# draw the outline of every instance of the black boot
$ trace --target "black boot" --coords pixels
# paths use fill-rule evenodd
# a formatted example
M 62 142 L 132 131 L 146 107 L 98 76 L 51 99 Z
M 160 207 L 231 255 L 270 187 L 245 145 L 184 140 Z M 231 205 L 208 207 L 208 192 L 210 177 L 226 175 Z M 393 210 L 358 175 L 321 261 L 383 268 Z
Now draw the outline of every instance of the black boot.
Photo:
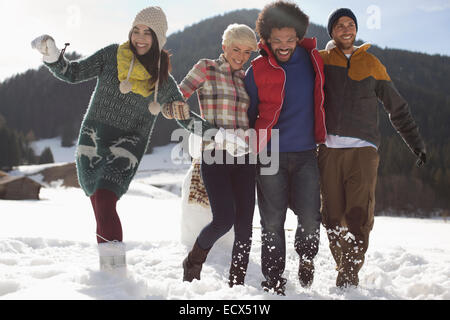
M 247 241 L 235 241 L 233 248 L 232 254 L 232 258 L 229 275 L 229 286 L 232 287 L 236 285 L 244 285 L 245 278 L 249 261 L 249 257 L 251 246 L 251 240 Z
M 262 282 L 261 285 L 262 287 L 265 292 L 271 292 L 281 296 L 285 296 L 285 288 L 287 281 L 287 279 L 280 277 L 282 278 L 280 278 L 276 280 L 267 280 Z
M 246 272 L 246 267 L 232 264 L 230 268 L 229 281 L 229 285 L 231 288 L 236 285 L 244 285 L 245 278 Z
M 299 267 L 298 275 L 301 286 L 305 288 L 309 288 L 312 285 L 314 277 L 314 265 L 313 260 L 300 260 Z
M 200 275 L 202 268 L 202 266 L 205 261 L 210 249 L 205 250 L 198 245 L 198 241 L 196 241 L 192 249 L 184 260 L 183 263 L 184 274 L 183 275 L 183 281 L 191 282 L 195 279 L 200 280 Z

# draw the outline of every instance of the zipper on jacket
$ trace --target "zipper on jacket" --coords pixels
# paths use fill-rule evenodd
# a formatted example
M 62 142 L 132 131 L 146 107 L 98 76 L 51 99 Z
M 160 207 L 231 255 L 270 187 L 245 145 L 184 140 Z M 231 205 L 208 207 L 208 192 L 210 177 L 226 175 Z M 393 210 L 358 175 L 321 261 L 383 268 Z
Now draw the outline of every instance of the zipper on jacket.
M 268 127 L 272 127 L 270 130 L 277 124 L 273 122 L 276 120 L 276 113 L 279 113 L 279 117 L 281 114 L 281 110 L 284 103 L 285 95 L 284 95 L 286 84 L 287 79 L 286 71 L 280 66 L 275 66 L 270 59 L 270 56 L 268 59 L 269 64 L 274 68 L 276 69 L 280 69 L 283 72 L 284 76 L 283 86 L 281 94 L 282 95 L 282 99 L 281 104 L 276 112 L 275 111 L 274 117 L 272 120 L 272 121 L 266 129 L 267 131 Z M 258 144 L 258 150 L 260 150 L 261 146 L 261 140 Z M 269 142 L 267 138 L 266 136 L 266 138 L 265 144 L 266 146 Z M 279 118 L 277 121 L 278 122 Z
M 324 83 L 320 69 L 318 65 L 317 60 L 315 56 L 316 51 L 318 55 L 319 54 L 317 50 L 315 48 L 311 50 L 311 56 L 313 59 L 316 66 L 317 71 L 315 76 L 317 77 L 317 73 L 319 76 L 321 85 L 319 86 L 323 89 L 321 89 L 321 102 L 319 107 L 322 115 L 322 121 L 325 132 L 325 135 L 324 140 L 326 140 L 327 133 L 326 122 L 326 118 L 323 107 L 325 101 L 323 87 L 324 87 Z M 316 102 L 314 102 L 314 111 L 316 110 L 317 106 L 316 107 Z M 316 119 L 315 118 L 314 123 L 315 124 L 316 123 Z M 314 91 L 314 97 L 315 95 L 315 89 Z M 315 139 L 316 141 L 316 137 L 315 135 Z
M 345 59 L 347 59 L 347 67 L 345 79 L 344 81 L 343 92 L 342 100 L 341 105 L 341 111 L 339 115 L 339 124 L 341 124 L 343 123 L 342 119 L 344 115 L 344 114 L 342 111 L 342 109 L 346 109 L 347 106 L 344 105 L 346 98 L 345 100 L 346 94 L 348 81 L 349 75 L 349 71 L 351 64 L 351 62 L 350 61 L 352 56 L 351 55 L 348 59 L 347 56 L 342 53 Z M 337 129 L 339 133 L 341 130 L 342 125 L 339 125 Z M 347 101 L 347 103 L 352 103 L 348 101 Z
M 283 87 L 282 90 L 282 99 L 281 104 L 277 112 L 279 111 L 281 115 L 281 110 L 284 103 L 285 95 L 283 93 L 284 93 L 287 79 L 286 71 L 280 66 L 276 66 L 270 61 L 270 57 L 268 60 L 270 65 L 274 68 L 283 71 L 284 77 Z M 273 120 L 275 120 L 274 118 Z M 273 124 L 273 121 L 272 122 Z

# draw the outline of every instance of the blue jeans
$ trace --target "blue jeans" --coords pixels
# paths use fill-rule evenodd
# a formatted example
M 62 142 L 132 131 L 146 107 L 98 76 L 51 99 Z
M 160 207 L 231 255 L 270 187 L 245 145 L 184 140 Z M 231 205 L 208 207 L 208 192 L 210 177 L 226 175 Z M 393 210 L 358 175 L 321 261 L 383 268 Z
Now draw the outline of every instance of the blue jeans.
M 300 152 L 285 152 L 279 153 L 279 172 L 274 175 L 261 175 L 259 169 L 267 165 L 258 164 L 257 183 L 258 204 L 261 218 L 262 234 L 261 264 L 264 277 L 269 281 L 280 281 L 285 268 L 286 248 L 284 224 L 286 219 L 287 208 L 290 208 L 297 216 L 298 223 L 296 229 L 294 246 L 301 260 L 311 260 L 316 256 L 319 246 L 321 217 L 320 212 L 320 185 L 316 149 Z

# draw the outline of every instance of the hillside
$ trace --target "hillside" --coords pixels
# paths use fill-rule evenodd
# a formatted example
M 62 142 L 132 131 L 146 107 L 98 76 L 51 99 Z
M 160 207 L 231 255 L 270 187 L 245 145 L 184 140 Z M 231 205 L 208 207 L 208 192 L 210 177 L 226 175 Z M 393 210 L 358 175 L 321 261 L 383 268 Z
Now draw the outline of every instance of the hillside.
M 450 200 L 447 195 L 450 188 L 450 143 L 447 137 L 450 135 L 450 84 L 447 79 L 450 72 L 450 56 L 431 55 L 394 49 L 381 48 L 374 45 L 369 51 L 373 53 L 384 63 L 401 94 L 409 101 L 412 112 L 426 141 L 429 161 L 426 167 L 419 170 L 414 167 L 415 158 L 392 128 L 386 115 L 380 107 L 380 126 L 383 138 L 380 150 L 382 160 L 380 164 L 377 206 L 378 211 L 393 208 L 410 212 L 420 208 L 427 212 L 440 208 L 450 208 Z M 64 136 L 66 140 L 73 140 L 77 135 L 81 121 L 95 84 L 93 81 L 73 86 L 54 79 L 44 67 L 36 71 L 32 70 L 8 79 L 0 85 L 0 113 L 4 118 L 8 127 L 39 139 Z M 258 10 L 240 10 L 204 20 L 168 37 L 166 48 L 172 53 L 173 76 L 180 82 L 184 76 L 200 58 L 216 58 L 221 51 L 221 35 L 229 23 L 245 23 L 254 28 Z M 152 146 L 165 145 L 170 142 L 170 133 L 177 127 L 174 122 L 160 118 L 151 142 Z M 307 36 L 317 37 L 319 49 L 324 47 L 329 38 L 324 27 L 312 24 L 308 30 Z M 197 108 L 196 97 L 192 97 L 189 101 L 193 108 Z M 72 53 L 72 58 L 78 56 Z

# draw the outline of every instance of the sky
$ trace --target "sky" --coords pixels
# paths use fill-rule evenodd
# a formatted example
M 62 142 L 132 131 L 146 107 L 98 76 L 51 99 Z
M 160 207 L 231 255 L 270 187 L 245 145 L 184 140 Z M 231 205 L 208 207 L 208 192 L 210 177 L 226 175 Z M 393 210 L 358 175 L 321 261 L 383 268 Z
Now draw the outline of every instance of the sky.
M 76 51 L 84 55 L 88 55 L 107 45 L 126 41 L 128 32 L 136 14 L 145 7 L 156 5 L 161 7 L 167 16 L 169 26 L 168 35 L 206 19 L 232 11 L 245 8 L 250 9 L 261 9 L 272 0 L 167 0 L 155 1 L 133 0 L 126 1 L 110 0 L 18 0 L 12 1 L 0 0 L 0 25 L 2 44 L 0 52 L 0 81 L 32 68 L 38 68 L 42 63 L 40 54 L 31 49 L 30 42 L 39 35 L 46 34 L 52 35 L 60 49 L 66 41 L 72 43 L 67 51 Z M 396 48 L 431 54 L 450 55 L 450 0 L 358 0 L 294 0 L 310 18 L 310 21 L 323 26 L 327 25 L 328 15 L 335 9 L 341 7 L 352 8 L 358 19 L 358 38 L 383 47 Z

